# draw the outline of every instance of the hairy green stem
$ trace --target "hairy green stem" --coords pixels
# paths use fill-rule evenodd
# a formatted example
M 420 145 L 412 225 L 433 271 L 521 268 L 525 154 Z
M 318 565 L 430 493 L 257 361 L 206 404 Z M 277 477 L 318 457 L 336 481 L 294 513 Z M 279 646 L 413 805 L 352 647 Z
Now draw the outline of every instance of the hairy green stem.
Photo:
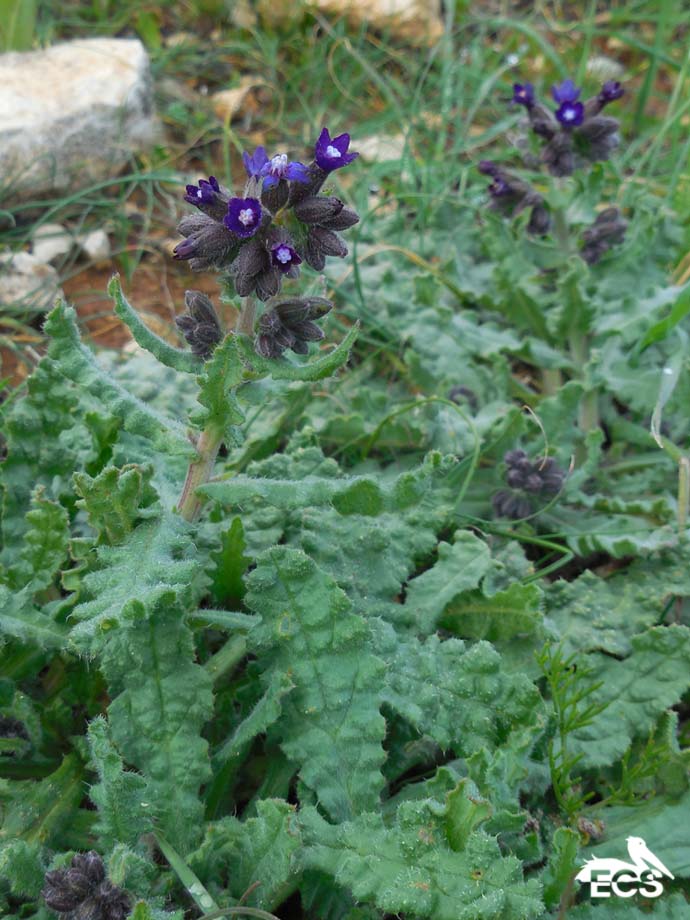
M 557 395 L 562 385 L 562 375 L 560 369 L 556 368 L 546 368 L 542 370 L 542 389 L 544 396 L 553 396 Z
M 190 464 L 177 508 L 182 517 L 189 522 L 197 521 L 203 503 L 196 494 L 197 488 L 207 482 L 211 478 L 217 454 L 222 442 L 222 433 L 214 426 L 210 426 L 201 433 L 197 446 L 197 459 Z
M 256 300 L 252 295 L 244 298 L 235 329 L 236 333 L 253 337 L 257 307 Z
M 583 435 L 599 427 L 599 419 L 598 396 L 597 388 L 590 384 L 585 368 L 589 358 L 589 340 L 586 334 L 575 330 L 570 337 L 570 349 L 572 359 L 584 388 L 578 411 L 578 427 Z M 575 459 L 577 467 L 584 462 L 586 455 L 586 448 L 584 443 L 579 443 Z

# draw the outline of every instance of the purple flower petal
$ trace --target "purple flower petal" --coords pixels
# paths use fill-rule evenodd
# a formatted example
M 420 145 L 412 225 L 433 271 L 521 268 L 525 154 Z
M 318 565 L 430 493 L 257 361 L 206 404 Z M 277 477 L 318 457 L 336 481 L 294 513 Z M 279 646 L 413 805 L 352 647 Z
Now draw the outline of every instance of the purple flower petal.
M 581 90 L 575 84 L 571 79 L 566 79 L 561 84 L 552 86 L 552 95 L 555 101 L 560 104 L 569 103 L 575 103 L 581 94 Z
M 515 83 L 513 86 L 513 96 L 512 101 L 513 103 L 523 105 L 529 109 L 534 103 L 534 88 L 531 83 L 521 84 Z
M 302 260 L 294 248 L 286 243 L 282 242 L 275 245 L 271 248 L 271 258 L 272 262 L 282 273 L 286 273 L 294 266 L 301 264 Z
M 614 101 L 622 97 L 625 92 L 619 81 L 607 81 L 602 85 L 599 95 L 600 101 L 604 104 Z
M 249 177 L 258 177 L 268 161 L 268 157 L 264 146 L 258 146 L 251 157 L 247 152 L 243 152 L 243 160 L 247 173 Z
M 254 198 L 243 199 L 235 197 L 228 204 L 228 211 L 223 221 L 225 227 L 241 238 L 248 238 L 253 236 L 261 226 L 262 210 L 260 202 Z
M 350 142 L 350 135 L 345 133 L 335 138 L 331 138 L 328 129 L 324 128 L 321 133 L 315 145 L 315 159 L 318 166 L 327 173 L 347 165 L 353 161 L 359 154 L 355 152 L 347 153 Z
M 186 193 L 184 197 L 185 201 L 198 207 L 202 205 L 212 205 L 215 201 L 217 196 L 220 192 L 220 187 L 215 177 L 210 176 L 208 180 L 200 179 L 198 185 L 186 185 Z
M 303 183 L 307 183 L 311 181 L 311 176 L 308 167 L 301 163 L 297 162 L 290 162 L 287 167 L 285 177 L 289 180 Z
M 559 107 L 555 114 L 556 119 L 566 128 L 571 128 L 581 125 L 584 119 L 584 105 L 580 102 L 563 102 Z

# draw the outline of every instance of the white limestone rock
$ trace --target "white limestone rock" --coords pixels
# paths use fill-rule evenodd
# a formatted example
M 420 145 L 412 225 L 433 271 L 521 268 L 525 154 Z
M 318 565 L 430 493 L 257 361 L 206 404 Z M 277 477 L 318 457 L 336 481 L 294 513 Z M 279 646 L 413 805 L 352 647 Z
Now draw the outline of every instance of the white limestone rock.
M 155 141 L 158 127 L 154 112 L 149 59 L 141 41 L 134 39 L 93 38 L 76 40 L 55 45 L 45 50 L 0 54 L 0 173 L 4 205 L 62 194 L 115 175 L 124 167 L 133 152 L 144 148 Z
M 25 310 L 27 314 L 51 309 L 57 297 L 63 296 L 57 271 L 51 266 L 43 262 L 33 254 L 24 251 L 0 256 L 0 309 Z

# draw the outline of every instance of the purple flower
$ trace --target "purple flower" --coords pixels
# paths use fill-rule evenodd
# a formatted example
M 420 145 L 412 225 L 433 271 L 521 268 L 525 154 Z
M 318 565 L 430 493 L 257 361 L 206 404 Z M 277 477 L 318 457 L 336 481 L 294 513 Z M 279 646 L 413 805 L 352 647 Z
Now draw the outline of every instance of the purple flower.
M 247 173 L 250 178 L 260 176 L 262 170 L 268 162 L 268 158 L 264 146 L 259 146 L 251 157 L 247 152 L 243 152 L 243 160 Z
M 183 199 L 192 205 L 199 206 L 203 204 L 212 205 L 216 200 L 217 195 L 220 194 L 220 187 L 217 179 L 213 176 L 209 176 L 208 180 L 200 179 L 198 186 L 190 184 L 186 186 L 186 193 Z
M 280 154 L 273 157 L 265 163 L 261 169 L 260 174 L 264 178 L 263 187 L 265 189 L 276 186 L 282 179 L 306 183 L 310 181 L 311 177 L 308 168 L 304 165 L 298 162 L 288 162 L 287 154 Z
M 581 91 L 572 80 L 566 79 L 561 84 L 552 86 L 552 95 L 554 100 L 559 104 L 568 103 L 575 103 L 579 98 Z
M 492 197 L 498 197 L 511 194 L 512 190 L 509 184 L 503 179 L 498 177 L 488 186 L 488 190 Z
M 584 106 L 581 102 L 575 101 L 564 101 L 559 107 L 555 113 L 556 119 L 566 128 L 570 128 L 578 126 L 582 124 L 584 119 Z
M 519 104 L 529 108 L 534 104 L 534 87 L 530 82 L 523 85 L 516 83 L 513 86 L 513 97 L 511 101 L 515 104 Z
M 301 264 L 302 260 L 294 248 L 285 242 L 281 242 L 271 247 L 271 256 L 272 264 L 278 268 L 283 274 L 287 274 L 293 266 L 297 266 Z
M 332 139 L 327 128 L 323 128 L 315 145 L 315 159 L 318 166 L 326 173 L 345 166 L 352 162 L 359 155 L 357 152 L 347 153 L 350 142 L 350 135 L 346 133 Z
M 602 85 L 599 95 L 599 100 L 603 106 L 622 97 L 625 92 L 619 81 L 607 81 Z
M 226 228 L 241 238 L 250 238 L 257 232 L 261 223 L 262 211 L 260 202 L 254 198 L 241 198 L 235 197 L 230 200 L 227 213 L 223 221 Z

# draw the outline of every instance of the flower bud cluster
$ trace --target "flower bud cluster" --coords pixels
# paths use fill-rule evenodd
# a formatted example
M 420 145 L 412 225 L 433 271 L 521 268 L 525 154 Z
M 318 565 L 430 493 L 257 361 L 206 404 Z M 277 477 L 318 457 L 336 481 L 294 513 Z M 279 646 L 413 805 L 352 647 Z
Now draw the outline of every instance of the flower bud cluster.
M 300 265 L 305 261 L 316 270 L 323 270 L 327 256 L 344 258 L 348 250 L 340 234 L 358 222 L 358 215 L 338 198 L 318 194 L 330 173 L 351 163 L 359 154 L 349 151 L 350 137 L 347 133 L 333 138 L 325 127 L 315 144 L 313 161 L 307 165 L 289 160 L 285 153 L 269 158 L 264 147 L 258 147 L 252 155 L 245 153 L 243 159 L 248 178 L 242 197 L 234 196 L 212 176 L 186 188 L 185 200 L 196 207 L 199 213 L 184 217 L 177 228 L 185 238 L 175 247 L 174 258 L 188 261 L 193 270 L 219 269 L 228 271 L 238 295 L 243 297 L 254 294 L 263 302 L 280 293 L 283 278 L 298 278 Z
M 625 91 L 617 81 L 605 82 L 597 95 L 584 102 L 580 101 L 581 91 L 572 80 L 568 79 L 552 87 L 552 96 L 557 106 L 554 112 L 537 100 L 532 84 L 514 84 L 512 102 L 526 109 L 532 131 L 544 142 L 541 159 L 551 174 L 558 177 L 569 176 L 579 167 L 587 163 L 607 160 L 620 142 L 618 120 L 601 114 L 605 106 L 621 97 Z
M 324 331 L 314 322 L 327 314 L 332 308 L 332 304 L 326 299 L 319 297 L 296 297 L 275 302 L 261 317 L 255 342 L 255 349 L 258 354 L 267 358 L 276 358 L 281 356 L 286 348 L 298 354 L 306 354 L 308 350 L 308 342 L 319 341 L 324 338 Z
M 101 858 L 94 850 L 84 854 L 77 854 L 73 857 L 70 868 L 50 871 L 45 874 L 45 883 L 42 894 L 47 906 L 62 915 L 63 920 L 125 920 L 130 911 L 131 905 L 130 899 L 126 892 L 117 887 L 106 878 L 105 868 Z
M 591 265 L 599 261 L 606 252 L 614 245 L 623 241 L 627 227 L 627 222 L 622 218 L 619 210 L 613 206 L 600 212 L 591 226 L 583 232 L 583 243 L 580 253 L 584 260 Z
M 549 212 L 544 203 L 544 199 L 532 186 L 513 175 L 492 161 L 484 160 L 479 163 L 479 172 L 490 176 L 493 180 L 488 189 L 491 199 L 490 207 L 505 216 L 512 218 L 529 208 L 531 212 L 530 218 L 527 228 L 530 233 L 542 235 L 548 231 L 550 220 Z
M 492 503 L 497 516 L 518 520 L 529 516 L 533 509 L 534 497 L 550 498 L 559 493 L 565 481 L 565 473 L 551 457 L 532 462 L 523 450 L 517 449 L 505 453 L 504 460 L 506 467 L 505 480 L 510 488 L 500 490 L 493 496 Z
M 222 340 L 221 326 L 211 301 L 206 295 L 199 291 L 190 290 L 185 292 L 185 303 L 187 312 L 176 317 L 175 322 L 185 339 L 191 347 L 192 353 L 204 359 L 210 357 L 214 347 Z

